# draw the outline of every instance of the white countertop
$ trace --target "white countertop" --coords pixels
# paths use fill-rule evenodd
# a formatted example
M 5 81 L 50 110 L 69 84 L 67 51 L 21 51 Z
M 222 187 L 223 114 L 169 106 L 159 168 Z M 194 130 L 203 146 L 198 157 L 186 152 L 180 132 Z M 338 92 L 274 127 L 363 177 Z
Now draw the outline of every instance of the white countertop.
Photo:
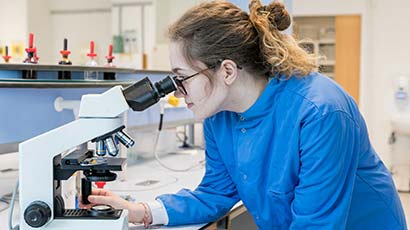
M 117 179 L 116 181 L 107 183 L 106 188 L 111 190 L 120 195 L 129 196 L 136 201 L 149 201 L 155 199 L 156 196 L 166 193 L 174 193 L 183 188 L 194 189 L 200 182 L 204 173 L 204 168 L 203 164 L 187 172 L 173 172 L 163 168 L 155 160 L 151 160 L 128 167 L 124 175 L 119 174 L 119 179 L 126 179 L 122 181 Z M 168 155 L 161 158 L 168 166 L 179 169 L 188 167 L 204 160 L 204 155 L 203 151 L 196 151 L 190 154 L 182 154 Z M 18 171 L 12 171 L 5 173 L 0 173 L 0 196 L 12 192 L 14 186 L 18 177 Z M 7 168 L 18 168 L 18 157 L 16 153 L 11 154 L 0 155 L 0 170 Z M 198 229 L 204 226 L 205 224 L 181 226 L 176 227 L 154 226 L 153 229 L 176 229 L 191 230 Z M 6 230 L 8 225 L 7 219 L 8 215 L 8 210 L 0 212 L 0 230 Z M 18 220 L 18 204 L 16 203 L 14 214 L 14 226 Z M 144 229 L 142 225 L 130 225 L 130 229 L 135 230 L 140 229 Z M 155 182 L 151 184 L 143 183 L 149 180 Z M 0 204 L 0 209 L 5 205 Z

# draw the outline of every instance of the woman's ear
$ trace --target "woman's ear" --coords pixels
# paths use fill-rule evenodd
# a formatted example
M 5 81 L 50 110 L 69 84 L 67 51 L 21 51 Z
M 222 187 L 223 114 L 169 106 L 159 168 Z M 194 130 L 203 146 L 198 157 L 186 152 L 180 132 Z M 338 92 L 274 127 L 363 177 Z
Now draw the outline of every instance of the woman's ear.
M 221 65 L 222 74 L 224 75 L 224 80 L 225 84 L 230 85 L 238 78 L 238 72 L 239 70 L 237 65 L 234 61 L 227 59 L 222 62 Z

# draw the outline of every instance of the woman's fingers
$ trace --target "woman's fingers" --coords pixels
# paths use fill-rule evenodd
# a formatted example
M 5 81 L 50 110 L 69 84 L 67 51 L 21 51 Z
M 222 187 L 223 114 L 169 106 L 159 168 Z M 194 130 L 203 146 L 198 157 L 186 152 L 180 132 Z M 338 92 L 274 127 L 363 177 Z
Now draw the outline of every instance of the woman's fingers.
M 102 189 L 93 189 L 91 194 L 94 195 L 102 196 L 106 196 L 110 195 L 110 192 L 106 190 Z
M 114 205 L 113 197 L 108 196 L 94 195 L 90 195 L 88 198 L 88 199 L 91 203 L 98 204 L 106 204 L 111 206 L 115 206 Z
M 89 209 L 93 206 L 96 204 L 90 204 L 84 205 L 86 204 L 79 203 L 79 208 L 82 209 Z
M 88 201 L 92 204 L 83 204 L 82 201 L 82 197 L 80 194 L 79 199 L 79 207 L 83 209 L 87 209 L 97 204 L 102 204 L 109 205 L 115 208 L 123 208 L 124 205 L 121 198 L 115 195 L 111 192 L 107 190 L 101 189 L 93 189 L 91 195 L 88 196 Z

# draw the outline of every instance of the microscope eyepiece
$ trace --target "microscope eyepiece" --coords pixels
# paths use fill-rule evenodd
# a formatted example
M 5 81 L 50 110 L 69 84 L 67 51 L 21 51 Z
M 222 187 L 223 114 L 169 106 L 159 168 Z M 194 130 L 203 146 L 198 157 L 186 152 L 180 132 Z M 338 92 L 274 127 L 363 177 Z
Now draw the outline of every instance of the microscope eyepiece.
M 124 89 L 123 92 L 126 100 L 129 106 L 135 111 L 142 111 L 146 109 L 159 101 L 161 98 L 177 89 L 174 81 L 171 77 L 167 76 L 167 77 L 158 82 L 153 85 L 147 77 Z
M 174 91 L 177 89 L 174 81 L 171 77 L 167 76 L 167 77 L 163 79 L 158 82 L 155 83 L 155 86 L 157 90 L 160 95 L 161 98 Z

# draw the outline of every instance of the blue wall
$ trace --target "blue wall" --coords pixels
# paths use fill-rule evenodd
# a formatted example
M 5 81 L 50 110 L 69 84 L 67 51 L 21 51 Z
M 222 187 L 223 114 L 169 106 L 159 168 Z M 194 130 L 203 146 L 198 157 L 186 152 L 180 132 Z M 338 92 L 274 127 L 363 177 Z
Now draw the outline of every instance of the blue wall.
M 0 144 L 14 142 L 19 142 L 42 133 L 51 129 L 62 125 L 74 119 L 73 112 L 66 110 L 59 112 L 55 111 L 54 106 L 54 100 L 60 96 L 68 100 L 79 100 L 82 94 L 91 93 L 99 93 L 103 91 L 103 89 L 38 89 L 2 88 L 0 91 L 0 106 L 1 110 L 0 115 L 0 119 L 1 123 L 0 128 Z
M 74 116 L 72 110 L 65 110 L 61 112 L 54 111 L 54 102 L 57 97 L 62 97 L 67 100 L 80 100 L 83 94 L 98 93 L 103 92 L 109 88 L 45 88 L 41 89 L 29 88 L 0 88 L 0 145 L 10 143 L 20 142 L 67 123 L 74 120 Z M 142 125 L 158 123 L 159 117 L 159 105 L 156 105 L 143 112 L 134 112 L 130 110 L 128 113 L 128 126 Z M 193 117 L 191 112 L 183 108 L 167 112 L 163 121 L 171 121 L 189 119 Z M 124 74 L 120 76 L 120 80 L 138 80 L 148 75 L 145 74 Z M 20 74 L 15 73 L 19 71 L 0 71 L 0 78 L 11 78 L 20 77 Z M 167 75 L 161 74 L 150 74 L 149 77 L 153 82 L 160 80 Z M 41 75 L 41 80 L 48 77 L 45 75 Z

